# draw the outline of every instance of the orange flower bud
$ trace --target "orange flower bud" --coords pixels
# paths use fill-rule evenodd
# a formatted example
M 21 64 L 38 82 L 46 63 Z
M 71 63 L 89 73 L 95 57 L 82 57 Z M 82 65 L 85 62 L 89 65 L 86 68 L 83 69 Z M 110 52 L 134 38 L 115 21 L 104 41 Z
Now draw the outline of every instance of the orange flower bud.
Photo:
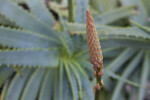
M 103 74 L 103 69 L 102 71 L 103 67 L 103 58 L 100 44 L 98 35 L 96 31 L 96 28 L 95 28 L 93 20 L 91 14 L 89 10 L 87 10 L 86 13 L 86 24 L 87 40 L 89 52 L 91 65 L 92 63 L 93 65 L 93 67 L 96 73 L 95 72 L 96 79 L 97 77 L 97 82 L 101 88 L 104 84 L 101 82 L 103 82 L 101 78 L 101 77 Z

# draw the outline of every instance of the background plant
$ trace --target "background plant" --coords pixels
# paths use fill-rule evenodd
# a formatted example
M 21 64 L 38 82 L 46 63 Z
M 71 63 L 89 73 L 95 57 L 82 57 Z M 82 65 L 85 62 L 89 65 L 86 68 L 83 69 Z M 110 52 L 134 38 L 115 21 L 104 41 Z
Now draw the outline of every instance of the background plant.
M 0 0 L 0 53 L 0 76 L 1 100 L 48 100 L 52 99 L 57 100 L 93 100 L 94 98 L 92 87 L 95 82 L 92 66 L 89 61 L 85 30 L 85 12 L 88 7 L 91 10 L 95 21 L 97 30 L 99 34 L 104 58 L 104 74 L 103 79 L 105 84 L 103 89 L 100 93 L 99 98 L 111 100 L 121 100 L 125 99 L 132 100 L 136 97 L 138 100 L 149 99 L 148 92 L 145 96 L 145 92 L 149 90 L 146 86 L 149 80 L 150 38 L 150 32 L 149 23 L 150 10 L 148 0 L 81 0 L 53 0 L 49 1 L 39 0 Z M 70 6 L 67 10 L 67 1 Z

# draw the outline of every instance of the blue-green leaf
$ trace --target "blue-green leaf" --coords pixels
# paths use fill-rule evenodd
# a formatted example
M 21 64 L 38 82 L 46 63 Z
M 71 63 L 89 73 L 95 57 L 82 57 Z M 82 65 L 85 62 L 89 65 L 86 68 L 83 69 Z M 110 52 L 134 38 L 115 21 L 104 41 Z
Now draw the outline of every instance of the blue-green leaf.
M 113 81 L 111 80 L 109 76 L 105 75 L 104 76 L 103 74 L 102 79 L 104 83 L 104 88 L 110 92 L 112 92 L 114 88 L 114 84 L 115 85 Z
M 65 72 L 65 67 L 63 71 L 64 72 L 63 75 L 63 90 L 64 90 L 66 91 L 62 93 L 63 95 L 63 96 L 62 100 L 72 100 L 73 99 L 73 95 L 71 89 L 71 88 L 67 74 L 66 70 Z M 62 91 L 62 90 L 61 89 L 61 91 Z
M 85 94 L 87 98 L 86 100 L 94 100 L 94 94 L 93 89 L 91 85 L 87 76 L 84 76 L 81 72 L 80 75 L 82 83 L 83 91 L 85 91 L 86 94 Z M 84 99 L 84 96 L 83 97 Z
M 10 0 L 17 3 L 25 3 L 25 0 Z
M 86 25 L 82 23 L 65 23 L 68 30 L 69 31 L 70 31 L 77 34 L 84 33 L 86 33 Z M 108 29 L 117 29 L 115 27 L 106 25 L 99 24 L 95 24 L 95 26 L 97 30 Z
M 50 48 L 55 46 L 56 47 L 58 43 L 56 40 L 48 36 L 41 35 L 41 34 L 28 31 L 12 29 L 8 28 L 0 27 L 0 44 L 3 45 L 12 47 L 17 48 Z
M 136 22 L 140 23 L 140 24 L 144 25 L 148 24 L 148 23 L 147 19 L 148 15 L 146 11 L 146 9 L 142 2 L 142 0 L 131 0 L 133 1 L 129 0 L 120 0 L 122 4 L 123 5 L 128 6 L 132 5 L 136 5 L 137 6 L 137 10 L 139 13 L 139 14 L 131 17 L 131 19 L 135 21 Z
M 56 67 L 58 64 L 58 52 L 54 51 L 45 50 L 43 51 L 1 51 L 0 54 L 0 64 L 4 64 L 13 65 L 32 66 L 36 67 L 34 66 L 43 67 Z
M 139 28 L 135 27 L 130 27 L 126 28 L 118 28 L 114 29 L 116 28 L 112 29 L 102 30 L 98 30 L 96 31 L 100 34 L 98 35 L 103 35 L 101 34 L 106 35 L 110 35 L 119 36 L 130 37 L 141 38 L 146 39 L 150 39 L 150 35 L 148 34 L 146 34 L 148 33 L 144 31 Z
M 0 67 L 0 88 L 1 86 L 13 73 L 13 68 L 8 68 L 10 67 L 2 66 L 4 67 Z
M 15 24 L 11 22 L 6 18 L 2 15 L 0 13 L 0 24 L 5 25 L 15 26 L 13 25 Z
M 26 85 L 22 95 L 21 98 L 21 100 L 35 100 L 37 98 L 39 89 L 40 89 L 41 84 L 43 80 L 43 77 L 45 73 L 45 69 L 43 69 L 39 68 L 38 70 L 37 68 L 31 76 Z
M 149 13 L 150 9 L 150 4 L 149 2 L 148 4 L 149 0 L 142 0 L 143 5 L 144 3 L 144 7 L 145 7 L 148 14 L 149 17 L 150 15 L 150 11 Z
M 24 88 L 25 84 L 26 84 L 29 77 L 33 71 L 33 69 L 22 69 L 22 74 L 21 75 L 23 76 L 21 76 L 17 74 L 15 76 L 12 80 L 7 91 L 5 96 L 5 100 L 19 100 L 21 94 Z
M 71 88 L 71 89 L 73 96 L 73 100 L 77 100 L 78 98 L 78 92 L 76 80 L 72 72 L 69 67 L 67 62 L 64 62 L 66 71 L 67 73 L 68 78 Z
M 105 70 L 104 68 L 104 75 L 108 76 L 122 82 L 124 82 L 137 87 L 141 88 L 145 87 L 135 82 L 128 80 L 128 79 L 121 76 L 109 70 Z
M 41 90 L 40 88 L 39 100 L 48 100 L 52 99 L 53 92 L 54 78 L 54 73 L 55 75 L 54 70 L 55 69 L 51 68 L 47 70 L 46 74 L 42 83 Z
M 97 24 L 108 24 L 120 19 L 128 17 L 136 14 L 135 10 L 135 6 L 126 6 L 128 7 L 123 7 L 112 10 L 108 12 L 104 13 L 100 16 L 94 19 L 94 22 Z
M 90 0 L 90 3 L 92 7 L 93 8 L 99 12 L 99 13 L 103 13 L 111 10 L 115 8 L 117 8 L 118 1 L 116 0 Z
M 122 77 L 125 78 L 127 78 L 138 65 L 139 64 L 141 59 L 142 59 L 143 55 L 143 51 L 142 51 L 138 53 L 133 59 L 127 67 L 123 73 Z M 124 84 L 124 82 L 120 81 L 119 81 L 116 86 L 112 96 L 112 100 L 119 100 L 118 96 Z
M 150 68 L 149 69 L 150 65 L 150 61 L 149 63 L 150 59 L 148 51 L 147 53 L 146 51 L 143 64 L 142 69 L 141 82 L 140 81 L 141 85 L 145 86 L 147 82 L 149 76 Z M 144 98 L 144 97 L 146 90 L 143 88 L 141 88 L 139 89 L 138 100 L 143 100 Z
M 57 69 L 55 69 L 54 74 L 55 72 L 55 76 L 53 77 L 55 77 L 54 81 L 54 85 L 53 90 L 54 88 L 53 94 L 54 92 L 53 98 L 54 96 L 53 100 L 60 100 L 60 95 L 59 90 L 60 92 L 59 88 L 60 90 L 59 80 L 60 82 L 60 76 L 59 78 L 60 74 L 59 76 L 59 70 Z
M 16 4 L 8 0 L 0 0 L 0 13 L 1 13 L 12 21 L 14 22 L 21 27 L 27 30 L 34 31 L 32 32 L 37 32 L 43 34 L 47 36 L 52 36 L 56 37 L 56 34 L 53 33 L 53 30 L 52 30 L 45 25 L 41 22 L 34 16 L 32 15 L 28 12 L 24 10 Z
M 129 37 L 113 36 L 115 35 L 111 36 L 105 36 L 100 38 L 101 44 L 101 46 L 104 50 L 105 48 L 118 47 L 127 47 L 138 48 L 142 48 L 149 49 L 150 47 L 150 41 L 145 39 L 139 39 L 141 38 L 138 39 L 137 37 L 137 39 Z
M 83 100 L 82 99 L 82 88 L 81 79 L 77 70 L 73 64 L 71 63 L 69 63 L 70 66 L 77 80 L 78 85 L 79 89 L 79 99 Z
M 81 78 L 81 79 L 83 90 L 84 95 L 83 93 L 83 100 L 85 96 L 85 94 L 87 99 L 85 100 L 94 100 L 94 95 L 92 87 L 89 81 L 88 76 L 79 63 L 75 61 L 72 62 L 74 65 L 75 66 L 77 67 L 77 70 Z M 87 87 L 88 87 L 88 88 L 87 89 Z
M 110 69 L 112 71 L 116 71 L 120 66 L 121 68 L 121 64 L 122 65 L 128 60 L 135 54 L 136 50 L 129 48 L 125 49 L 116 59 L 113 59 L 115 60 L 111 62 L 110 65 L 108 65 L 106 69 Z
M 45 0 L 31 0 L 33 1 L 29 0 L 26 0 L 27 3 L 31 9 L 31 10 L 39 19 L 45 23 L 50 27 L 52 28 L 54 23 L 54 18 L 53 17 L 48 10 L 44 1 Z
M 149 35 L 150 33 L 150 28 L 146 26 L 141 25 L 137 23 L 134 21 L 130 20 L 131 23 L 135 25 L 139 28 L 148 33 Z
M 73 50 L 73 45 L 72 40 L 68 31 L 64 22 L 64 20 L 62 16 L 61 17 L 61 13 L 59 10 L 59 14 L 58 12 L 60 20 L 63 27 L 64 32 L 61 32 L 59 35 L 59 37 L 62 43 L 69 55 L 72 55 L 72 50 L 73 52 L 72 48 Z
M 85 23 L 86 21 L 86 12 L 85 14 L 87 7 L 88 9 L 88 0 L 76 0 L 76 22 L 79 23 Z
M 120 55 L 121 53 L 124 49 L 125 48 L 119 48 L 118 47 L 114 48 L 104 49 L 102 48 L 103 57 L 106 58 L 114 58 Z

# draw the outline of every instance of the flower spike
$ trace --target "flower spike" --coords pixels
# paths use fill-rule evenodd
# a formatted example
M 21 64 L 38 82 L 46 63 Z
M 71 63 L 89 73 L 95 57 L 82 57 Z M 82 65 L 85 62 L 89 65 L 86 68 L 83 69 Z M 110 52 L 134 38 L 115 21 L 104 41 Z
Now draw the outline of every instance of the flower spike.
M 104 84 L 101 77 L 103 74 L 103 59 L 101 47 L 99 40 L 98 33 L 97 35 L 96 29 L 94 25 L 94 24 L 91 13 L 90 13 L 89 9 L 87 9 L 86 14 L 86 24 L 87 40 L 89 52 L 91 65 L 92 63 L 93 65 L 93 67 L 95 71 L 95 76 L 97 80 L 97 83 L 95 87 L 94 88 L 94 92 L 96 88 L 98 90 L 102 87 L 103 87 Z

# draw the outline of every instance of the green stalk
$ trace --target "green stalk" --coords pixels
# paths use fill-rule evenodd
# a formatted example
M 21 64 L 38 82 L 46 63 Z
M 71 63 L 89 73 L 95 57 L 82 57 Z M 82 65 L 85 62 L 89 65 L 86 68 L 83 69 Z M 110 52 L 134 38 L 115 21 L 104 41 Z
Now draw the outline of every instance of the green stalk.
M 96 90 L 95 96 L 95 100 L 99 100 L 99 94 L 100 90 Z
M 145 31 L 150 34 L 150 28 L 147 27 L 139 24 L 132 20 L 129 20 L 129 22 L 135 25 L 141 29 Z
M 74 10 L 75 12 L 74 8 L 75 10 L 74 4 L 74 0 L 68 0 L 68 5 L 69 15 L 68 13 L 69 17 L 69 22 L 74 22 L 75 20 L 75 15 Z

